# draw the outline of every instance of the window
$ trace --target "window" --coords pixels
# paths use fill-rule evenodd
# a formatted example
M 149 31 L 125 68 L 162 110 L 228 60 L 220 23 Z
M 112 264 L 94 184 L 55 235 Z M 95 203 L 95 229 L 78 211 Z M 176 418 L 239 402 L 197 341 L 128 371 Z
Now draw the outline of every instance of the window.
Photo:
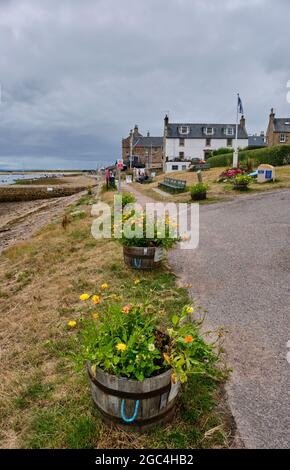
M 280 143 L 285 143 L 286 141 L 286 135 L 284 134 L 280 134 Z
M 179 158 L 184 158 L 184 152 L 182 151 L 183 152 L 179 152 Z
M 208 146 L 211 146 L 211 139 L 209 138 L 206 139 L 206 144 L 204 145 Z
M 178 170 L 178 165 L 172 165 L 172 170 L 174 171 Z
M 182 134 L 188 134 L 189 132 L 189 127 L 187 126 L 180 126 L 179 129 L 179 133 Z
M 182 169 L 184 172 L 187 168 L 186 167 L 186 165 L 182 165 Z
M 229 138 L 228 140 L 227 138 L 227 145 L 228 147 L 232 147 L 233 143 L 233 139 Z
M 227 128 L 225 130 L 226 135 L 228 135 L 233 136 L 234 134 L 234 129 L 231 127 Z
M 205 134 L 208 135 L 213 135 L 214 131 L 215 130 L 211 127 L 206 127 L 205 130 Z
M 179 141 L 179 146 L 184 146 L 185 139 L 184 138 L 180 138 Z

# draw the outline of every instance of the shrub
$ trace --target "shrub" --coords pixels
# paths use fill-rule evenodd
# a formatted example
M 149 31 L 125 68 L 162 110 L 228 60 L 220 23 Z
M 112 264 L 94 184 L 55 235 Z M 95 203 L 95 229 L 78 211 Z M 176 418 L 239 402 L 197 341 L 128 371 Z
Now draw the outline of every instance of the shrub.
M 134 203 L 136 200 L 134 196 L 130 193 L 126 192 L 122 192 L 122 207 L 124 208 L 127 204 Z
M 276 146 L 250 150 L 244 150 L 239 152 L 239 160 L 241 163 L 245 163 L 250 159 L 252 160 L 252 164 L 258 165 L 262 163 L 269 164 L 275 166 L 280 166 L 290 164 L 290 145 L 280 145 Z M 208 163 L 210 163 L 211 167 L 218 167 L 227 166 L 228 162 L 229 154 L 224 154 L 208 158 Z
M 218 149 L 213 151 L 212 154 L 214 156 L 227 154 L 231 153 L 232 155 L 233 151 L 232 148 L 220 148 Z
M 221 173 L 217 181 L 220 182 L 225 182 L 230 181 L 235 178 L 235 177 L 244 173 L 244 170 L 239 168 L 235 169 L 233 168 L 231 168 Z
M 198 183 L 190 187 L 190 191 L 192 195 L 203 193 L 207 191 L 208 187 L 208 185 L 204 183 Z
M 241 175 L 243 174 L 239 175 L 234 178 L 234 189 L 238 189 L 235 185 L 244 185 L 246 190 L 248 185 L 252 182 L 252 178 L 248 175 Z M 242 189 L 241 187 L 240 189 Z

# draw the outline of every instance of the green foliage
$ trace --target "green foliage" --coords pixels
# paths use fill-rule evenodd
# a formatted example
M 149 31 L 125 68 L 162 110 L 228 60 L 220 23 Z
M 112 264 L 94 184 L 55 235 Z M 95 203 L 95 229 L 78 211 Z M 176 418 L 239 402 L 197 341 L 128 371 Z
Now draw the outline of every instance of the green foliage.
M 207 191 L 208 187 L 208 185 L 204 183 L 197 183 L 190 187 L 190 191 L 192 195 L 203 193 Z
M 112 304 L 107 307 L 106 311 L 101 314 L 99 319 L 95 320 L 92 319 L 84 321 L 82 329 L 81 340 L 82 347 L 81 352 L 81 364 L 84 361 L 90 361 L 93 367 L 98 367 L 107 372 L 122 377 L 127 377 L 141 380 L 152 375 L 156 371 L 162 367 L 162 360 L 160 351 L 154 346 L 155 336 L 154 338 L 156 322 L 154 317 L 145 313 L 140 306 L 124 306 L 124 312 L 120 305 Z
M 290 163 L 290 145 L 277 145 L 279 146 L 267 147 L 258 149 L 248 150 L 244 150 L 239 152 L 239 162 L 245 162 L 249 159 L 253 160 L 253 164 L 257 166 L 262 163 L 269 164 L 275 166 L 280 166 L 285 165 Z M 228 159 L 230 155 L 226 154 L 210 157 L 207 162 L 210 163 L 211 167 L 220 167 L 228 165 Z
M 126 205 L 131 203 L 135 203 L 136 201 L 135 197 L 130 193 L 126 192 L 122 192 L 122 207 L 123 209 Z
M 158 216 L 157 220 L 151 219 L 147 219 L 145 215 L 133 210 L 124 214 L 121 222 L 114 224 L 114 231 L 120 243 L 125 246 L 147 247 L 151 246 L 156 247 L 161 247 L 168 249 L 180 240 L 180 237 L 177 232 L 177 224 L 170 221 L 168 217 L 163 218 Z M 117 236 L 119 232 L 121 236 Z
M 80 367 L 84 362 L 90 361 L 92 373 L 95 374 L 96 367 L 100 367 L 104 371 L 120 377 L 126 377 L 141 381 L 155 374 L 169 369 L 173 371 L 172 377 L 173 381 L 186 382 L 189 375 L 194 374 L 218 378 L 222 375 L 216 367 L 219 358 L 215 351 L 214 346 L 205 342 L 200 333 L 202 321 L 195 321 L 192 316 L 193 308 L 185 305 L 181 310 L 174 313 L 171 320 L 172 324 L 165 334 L 158 329 L 157 315 L 152 313 L 152 305 L 140 304 L 122 306 L 115 303 L 107 302 L 105 311 L 92 318 L 81 320 L 80 351 L 74 356 Z
M 220 148 L 218 149 L 213 151 L 212 154 L 213 156 L 229 154 L 230 152 L 232 155 L 233 151 L 232 148 Z
M 247 185 L 251 183 L 252 181 L 252 180 L 251 176 L 247 175 L 244 175 L 243 174 L 236 176 L 234 179 L 234 183 L 236 184 L 240 184 Z
M 193 307 L 185 306 L 181 311 L 174 314 L 171 319 L 172 327 L 167 329 L 170 339 L 168 350 L 164 354 L 165 362 L 173 369 L 173 381 L 187 382 L 188 378 L 191 374 L 218 378 L 221 374 L 216 367 L 219 358 L 214 349 L 214 346 L 205 342 L 200 332 L 203 321 L 194 320 L 193 315 L 194 311 Z

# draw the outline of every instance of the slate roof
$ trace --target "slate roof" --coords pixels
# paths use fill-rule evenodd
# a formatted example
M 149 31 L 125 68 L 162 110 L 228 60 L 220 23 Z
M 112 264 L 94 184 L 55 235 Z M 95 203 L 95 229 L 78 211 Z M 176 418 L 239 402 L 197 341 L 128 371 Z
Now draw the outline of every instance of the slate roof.
M 134 141 L 133 144 L 134 147 L 161 147 L 163 144 L 163 138 L 161 137 L 141 136 Z
M 260 135 L 253 135 L 248 137 L 248 146 L 251 147 L 257 146 L 264 147 L 266 146 L 265 137 Z
M 235 124 L 219 124 L 201 123 L 197 124 L 189 123 L 168 123 L 167 130 L 167 138 L 201 139 L 210 138 L 218 139 L 233 138 L 235 137 Z M 238 125 L 238 139 L 248 139 L 248 135 L 244 127 Z M 189 126 L 189 134 L 181 134 L 178 129 L 182 126 Z M 234 128 L 234 135 L 228 135 L 224 133 L 224 129 L 229 128 L 229 127 Z M 210 135 L 206 134 L 204 130 L 206 127 L 210 127 L 214 128 L 214 134 Z
M 277 132 L 290 132 L 290 118 L 275 118 L 274 121 L 274 131 Z M 289 124 L 286 124 L 287 123 Z

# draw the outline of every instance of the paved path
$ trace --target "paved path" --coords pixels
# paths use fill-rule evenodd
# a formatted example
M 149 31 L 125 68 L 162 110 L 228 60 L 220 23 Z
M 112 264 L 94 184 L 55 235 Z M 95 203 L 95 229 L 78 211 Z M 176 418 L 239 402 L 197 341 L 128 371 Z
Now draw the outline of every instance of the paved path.
M 191 294 L 201 302 L 208 310 L 207 322 L 210 327 L 224 326 L 229 332 L 225 344 L 229 364 L 234 370 L 226 387 L 230 407 L 237 424 L 238 431 L 246 448 L 290 448 L 290 364 L 286 361 L 287 343 L 290 338 L 290 191 L 284 190 L 274 192 L 242 197 L 231 202 L 200 206 L 200 243 L 198 249 L 191 251 L 178 249 L 171 252 L 169 260 L 175 272 L 183 279 L 193 285 Z M 141 202 L 147 202 L 148 198 L 141 196 Z

